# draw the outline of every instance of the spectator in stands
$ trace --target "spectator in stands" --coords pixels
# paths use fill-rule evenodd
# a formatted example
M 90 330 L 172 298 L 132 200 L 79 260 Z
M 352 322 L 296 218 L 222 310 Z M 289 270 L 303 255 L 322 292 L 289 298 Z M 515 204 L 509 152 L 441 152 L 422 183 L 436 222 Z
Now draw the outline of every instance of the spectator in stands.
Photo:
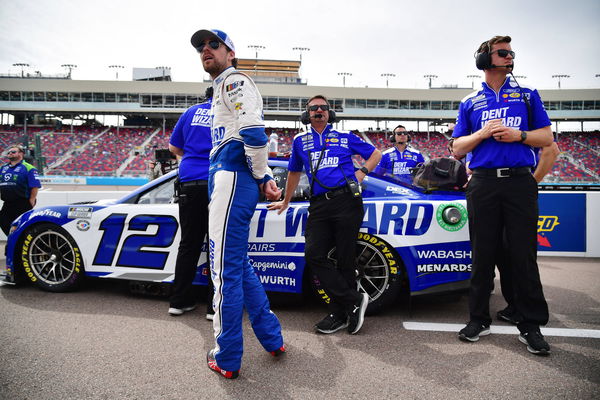
M 310 130 L 295 137 L 293 142 L 284 199 L 270 204 L 267 209 L 283 212 L 287 208 L 300 179 L 302 170 L 305 170 L 311 183 L 311 194 L 308 218 L 305 233 L 305 256 L 307 264 L 326 290 L 331 299 L 328 305 L 328 315 L 315 325 L 315 331 L 329 335 L 346 327 L 349 334 L 355 334 L 361 329 L 369 299 L 367 294 L 356 290 L 355 259 L 355 243 L 363 219 L 364 211 L 359 185 L 367 174 L 376 167 L 381 158 L 381 152 L 352 133 L 346 133 L 335 131 L 330 124 L 335 121 L 335 116 L 325 96 L 317 95 L 309 99 L 302 117 L 303 123 L 312 125 Z M 365 165 L 358 170 L 354 170 L 352 158 L 356 153 L 366 160 Z M 329 251 L 336 246 L 337 264 L 333 264 L 329 256 Z
M 38 191 L 41 186 L 38 176 L 38 171 L 34 166 L 24 161 L 25 152 L 21 145 L 13 145 L 8 150 L 7 154 L 9 162 L 0 167 L 0 196 L 4 203 L 0 212 L 0 228 L 8 236 L 11 223 L 20 215 L 25 212 L 32 209 L 35 205 Z
M 410 134 L 403 125 L 398 125 L 393 131 L 393 135 L 391 139 L 395 146 L 385 151 L 384 151 L 380 162 L 375 171 L 377 174 L 391 174 L 397 177 L 406 179 L 411 177 L 411 169 L 424 162 L 424 158 L 419 151 L 409 146 L 411 139 Z
M 176 187 L 178 195 L 179 218 L 181 229 L 181 239 L 178 250 L 175 269 L 175 275 L 168 313 L 174 316 L 193 310 L 196 306 L 193 296 L 193 281 L 196 276 L 198 263 L 202 248 L 207 243 L 206 238 L 208 231 L 208 205 L 209 201 L 208 186 L 209 156 L 212 147 L 210 127 L 210 111 L 212 99 L 212 87 L 208 87 L 206 94 L 205 101 L 191 107 L 182 114 L 173 130 L 168 149 L 179 158 L 180 162 Z M 212 301 L 214 291 L 210 274 L 207 270 L 208 289 L 206 318 L 212 321 L 214 313 Z
M 269 139 L 269 157 L 276 157 L 278 152 L 278 145 L 279 139 L 278 134 L 274 132 L 270 134 Z
M 453 135 L 456 139 L 453 144 L 454 152 L 459 156 L 472 152 L 470 165 L 473 175 L 467 187 L 467 201 L 473 261 L 469 303 L 470 321 L 459 333 L 459 339 L 473 342 L 490 333 L 489 294 L 492 288 L 498 243 L 502 243 L 502 234 L 506 233 L 510 264 L 519 271 L 514 276 L 515 307 L 523 318 L 518 325 L 520 333 L 519 340 L 527 345 L 527 350 L 534 354 L 549 355 L 550 348 L 540 331 L 540 325 L 545 325 L 549 317 L 547 304 L 542 290 L 537 263 L 537 223 L 538 219 L 537 184 L 531 173 L 536 161 L 530 148 L 548 146 L 552 144 L 551 124 L 539 95 L 535 89 L 519 87 L 514 79 L 507 78 L 507 74 L 512 72 L 515 53 L 511 49 L 510 36 L 496 36 L 479 46 L 476 55 L 476 65 L 486 73 L 481 89 L 461 101 Z M 511 101 L 504 102 L 501 93 L 510 94 Z

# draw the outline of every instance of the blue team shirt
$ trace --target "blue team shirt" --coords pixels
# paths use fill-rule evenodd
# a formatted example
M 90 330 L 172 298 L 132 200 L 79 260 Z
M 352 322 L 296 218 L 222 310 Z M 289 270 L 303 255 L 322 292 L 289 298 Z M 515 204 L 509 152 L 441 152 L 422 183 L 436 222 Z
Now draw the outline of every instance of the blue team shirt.
M 29 199 L 32 187 L 42 187 L 38 177 L 38 171 L 34 166 L 24 161 L 22 161 L 14 166 L 12 166 L 8 163 L 0 167 L 0 191 L 2 200 L 7 202 L 25 199 Z
M 197 180 L 208 180 L 209 160 L 209 154 L 212 148 L 211 131 L 210 129 L 211 123 L 210 115 L 211 103 L 210 99 L 203 103 L 192 106 L 181 115 L 172 133 L 170 140 L 170 144 L 179 148 L 183 149 L 184 154 L 179 165 L 179 177 L 182 182 Z
M 395 147 L 393 147 L 383 152 L 382 158 L 375 171 L 375 173 L 383 174 L 386 173 L 390 173 L 397 176 L 404 175 L 410 175 L 411 173 L 410 169 L 415 167 L 419 164 L 424 162 L 424 157 L 417 151 L 408 147 L 402 152 Z
M 319 181 L 328 187 L 341 187 L 346 185 L 346 178 L 356 181 L 352 156 L 357 154 L 367 160 L 376 148 L 356 135 L 348 132 L 341 132 L 333 130 L 329 124 L 321 135 L 312 128 L 309 132 L 302 132 L 294 137 L 291 155 L 288 167 L 289 171 L 298 172 L 305 170 L 313 188 L 313 196 L 324 193 L 330 190 L 320 186 L 317 182 L 312 183 L 312 174 L 309 160 L 312 160 L 312 168 L 316 169 L 322 151 L 325 152 L 316 175 Z
M 533 130 L 552 125 L 536 89 L 520 86 L 508 77 L 497 93 L 484 82 L 480 91 L 470 94 L 461 101 L 454 131 L 452 137 L 459 137 L 469 135 L 481 129 L 489 119 L 502 119 L 504 125 L 519 130 Z M 533 147 L 519 142 L 505 143 L 499 142 L 492 138 L 487 138 L 472 150 L 471 169 L 484 168 L 532 167 L 536 164 L 536 153 Z M 533 119 L 530 124 L 527 108 L 524 97 L 529 98 Z

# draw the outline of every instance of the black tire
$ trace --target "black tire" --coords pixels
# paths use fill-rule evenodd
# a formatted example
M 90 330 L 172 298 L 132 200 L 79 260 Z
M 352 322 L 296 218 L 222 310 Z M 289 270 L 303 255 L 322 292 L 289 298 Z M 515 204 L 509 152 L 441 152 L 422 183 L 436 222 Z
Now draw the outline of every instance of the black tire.
M 359 232 L 356 247 L 356 264 L 357 287 L 360 292 L 366 292 L 369 296 L 369 305 L 366 312 L 370 315 L 377 313 L 396 300 L 400 291 L 404 269 L 403 263 L 392 246 L 379 238 L 370 234 Z M 326 289 L 322 287 L 318 278 L 314 277 L 310 281 L 318 297 L 325 303 L 329 303 L 330 299 Z M 335 264 L 337 259 L 334 247 L 329 253 L 329 259 Z
M 78 246 L 71 236 L 62 228 L 53 224 L 40 224 L 31 228 L 25 233 L 18 249 L 20 261 L 25 275 L 32 283 L 44 290 L 54 292 L 64 292 L 76 289 L 84 277 L 84 268 L 82 258 Z

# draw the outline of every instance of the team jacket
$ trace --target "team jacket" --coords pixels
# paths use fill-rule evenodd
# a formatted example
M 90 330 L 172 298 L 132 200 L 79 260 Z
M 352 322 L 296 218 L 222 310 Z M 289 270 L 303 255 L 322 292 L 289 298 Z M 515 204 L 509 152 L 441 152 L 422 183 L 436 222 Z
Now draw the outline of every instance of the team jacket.
M 42 187 L 38 177 L 38 171 L 34 166 L 24 161 L 22 161 L 13 167 L 8 163 L 0 167 L 0 191 L 2 200 L 8 202 L 25 199 L 29 199 L 32 187 Z
M 263 118 L 263 107 L 262 98 L 254 82 L 246 75 L 230 67 L 221 73 L 213 82 L 214 94 L 211 111 L 212 119 L 211 130 L 212 144 L 213 148 L 210 154 L 211 172 L 220 169 L 231 171 L 240 171 L 249 169 L 255 179 L 261 183 L 272 178 L 272 173 L 267 164 L 268 156 L 268 139 L 265 133 Z
M 381 160 L 376 169 L 375 172 L 381 174 L 386 173 L 390 173 L 394 175 L 410 175 L 410 169 L 415 167 L 419 164 L 424 162 L 424 158 L 419 151 L 411 147 L 407 147 L 404 151 L 400 152 L 396 147 L 394 147 L 384 151 Z
M 520 130 L 534 130 L 551 125 L 538 92 L 532 88 L 519 85 L 508 77 L 497 93 L 484 82 L 482 84 L 482 89 L 467 96 L 461 101 L 454 131 L 452 137 L 459 137 L 472 134 L 482 128 L 488 120 L 497 119 L 502 119 L 503 125 Z M 486 168 L 533 167 L 536 163 L 536 154 L 531 146 L 518 142 L 506 143 L 498 142 L 492 137 L 483 141 L 473 149 L 470 169 Z M 533 121 L 529 121 L 528 112 L 524 97 L 529 99 Z
M 291 155 L 288 166 L 289 171 L 300 172 L 304 168 L 311 183 L 313 196 L 330 191 L 313 181 L 313 173 L 316 169 L 317 179 L 326 186 L 334 188 L 345 186 L 348 178 L 356 181 L 352 157 L 355 153 L 366 159 L 370 157 L 375 148 L 356 135 L 348 132 L 334 131 L 329 124 L 322 134 L 317 133 L 313 128 L 308 132 L 301 132 L 294 137 Z M 325 152 L 317 171 L 317 166 L 323 151 Z
M 179 170 L 179 177 L 182 182 L 186 182 L 196 180 L 208 180 L 209 160 L 209 154 L 212 148 L 210 131 L 211 121 L 210 115 L 211 103 L 210 99 L 203 103 L 195 105 L 186 110 L 179 119 L 172 133 L 169 143 L 183 150 L 184 154 L 180 163 Z

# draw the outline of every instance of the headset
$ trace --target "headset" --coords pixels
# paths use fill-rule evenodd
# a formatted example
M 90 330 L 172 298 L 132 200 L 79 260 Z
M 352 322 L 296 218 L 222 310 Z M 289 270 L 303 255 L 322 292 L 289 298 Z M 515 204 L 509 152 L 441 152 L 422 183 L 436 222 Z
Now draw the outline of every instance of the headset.
M 316 98 L 323 98 L 326 102 L 330 109 L 328 110 L 329 116 L 327 123 L 331 124 L 335 122 L 336 122 L 336 113 L 331 107 L 328 100 L 320 96 L 316 96 Z M 305 111 L 303 111 L 300 117 L 300 122 L 305 125 L 309 125 L 310 123 L 310 114 L 308 110 L 308 102 L 307 102 Z
M 396 143 L 395 136 L 396 135 L 394 131 L 399 128 L 406 128 L 402 125 L 399 125 L 394 128 L 389 136 L 389 141 L 392 143 Z M 402 132 L 405 133 L 407 137 L 407 139 L 406 143 L 408 144 L 411 140 L 412 136 L 412 132 L 408 131 Z
M 495 68 L 506 67 L 504 66 L 497 66 L 492 64 L 492 58 L 490 52 L 491 48 L 490 41 L 484 41 L 479 47 L 478 51 L 475 52 L 475 57 L 476 65 L 477 69 L 482 70 Z M 510 66 L 506 66 L 507 68 L 510 67 L 511 71 L 514 69 L 514 61 Z M 478 52 L 480 48 L 482 52 Z M 492 38 L 492 40 L 496 38 Z

